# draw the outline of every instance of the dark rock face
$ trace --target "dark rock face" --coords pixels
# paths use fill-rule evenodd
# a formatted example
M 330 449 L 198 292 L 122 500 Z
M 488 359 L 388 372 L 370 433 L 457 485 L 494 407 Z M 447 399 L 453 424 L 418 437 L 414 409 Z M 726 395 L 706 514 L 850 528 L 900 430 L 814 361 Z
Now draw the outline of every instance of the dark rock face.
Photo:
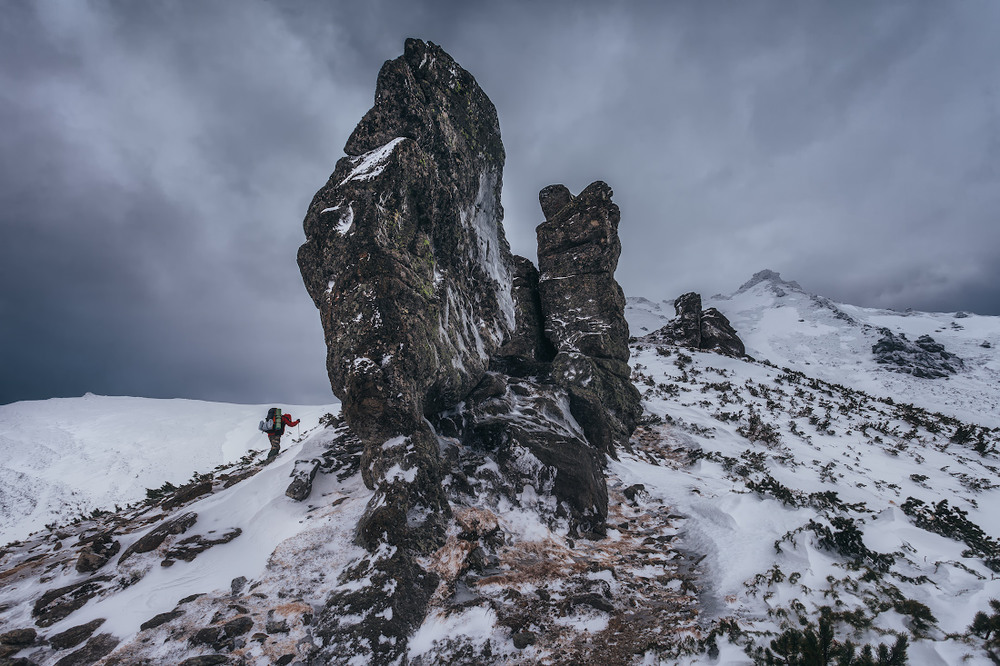
M 512 259 L 501 225 L 500 188 L 504 155 L 495 108 L 472 77 L 436 45 L 407 39 L 404 56 L 384 64 L 378 79 L 375 105 L 357 126 L 329 183 L 317 193 L 304 222 L 307 240 L 299 251 L 299 264 L 308 290 L 320 311 L 327 335 L 329 372 L 333 391 L 343 402 L 346 422 L 366 439 L 385 439 L 414 430 L 425 413 L 432 413 L 458 402 L 479 380 L 490 357 L 513 328 Z
M 193 512 L 188 512 L 155 528 L 135 542 L 124 551 L 118 561 L 119 566 L 134 554 L 150 552 L 160 546 L 169 536 L 184 533 L 197 521 L 197 514 Z
M 575 197 L 562 185 L 545 188 L 539 198 L 546 221 L 538 227 L 539 270 L 527 259 L 512 256 L 503 232 L 500 192 L 504 155 L 495 108 L 471 75 L 434 44 L 408 39 L 402 57 L 385 63 L 378 77 L 375 104 L 356 127 L 330 180 L 314 197 L 304 222 L 306 241 L 297 258 L 306 287 L 320 312 L 327 345 L 327 368 L 334 394 L 342 400 L 342 417 L 362 446 L 359 471 L 374 495 L 356 529 L 356 539 L 369 553 L 341 575 L 341 583 L 367 581 L 331 596 L 318 620 L 316 634 L 322 641 L 315 663 L 359 656 L 381 664 L 404 659 L 407 638 L 419 625 L 444 573 L 424 569 L 419 558 L 445 547 L 453 500 L 471 491 L 536 509 L 540 516 L 576 536 L 597 537 L 605 534 L 608 504 L 603 458 L 629 439 L 641 410 L 639 393 L 631 384 L 624 294 L 613 278 L 621 250 L 617 232 L 620 214 L 607 184 L 597 181 Z M 309 496 L 316 471 L 328 472 L 335 462 L 323 454 L 297 463 L 286 495 L 300 501 Z M 490 556 L 470 542 L 463 547 L 470 566 L 485 566 Z
M 120 542 L 114 540 L 110 534 L 104 534 L 84 546 L 80 551 L 76 565 L 76 570 L 81 573 L 87 573 L 95 571 L 102 567 L 115 555 L 119 552 L 121 546 Z
M 704 351 L 713 351 L 726 355 L 738 357 L 746 355 L 744 344 L 726 317 L 715 308 L 702 309 L 702 302 L 699 294 L 691 292 L 682 295 L 676 299 L 674 304 L 676 316 L 669 324 L 645 337 L 649 342 L 664 342 Z M 776 274 L 770 271 L 761 271 L 749 282 L 740 289 L 746 289 Z
M 944 346 L 934 341 L 930 336 L 924 335 L 911 342 L 903 333 L 897 335 L 886 329 L 881 329 L 882 338 L 871 348 L 877 362 L 886 366 L 889 370 L 928 379 L 943 378 L 963 370 L 965 365 L 961 358 L 945 350 Z
M 574 198 L 562 184 L 545 187 L 538 196 L 546 220 L 537 227 L 539 268 L 539 289 L 545 332 L 557 351 L 552 368 L 553 379 L 569 391 L 571 411 L 583 427 L 588 440 L 603 453 L 613 454 L 616 445 L 627 442 L 641 413 L 640 396 L 630 380 L 627 322 L 624 317 L 625 297 L 614 276 L 621 250 L 617 230 L 620 219 L 620 209 L 611 200 L 613 192 L 606 183 L 596 181 Z
M 522 376 L 548 374 L 548 365 L 555 356 L 556 350 L 545 335 L 541 302 L 538 289 L 539 279 L 539 272 L 530 261 L 515 255 L 512 293 L 515 305 L 515 330 L 491 362 L 491 369 L 497 369 L 513 375 Z
M 81 643 L 92 635 L 106 620 L 102 618 L 85 624 L 76 626 L 54 635 L 49 638 L 49 642 L 51 646 L 58 650 L 68 649 Z
M 106 633 L 90 638 L 84 646 L 57 661 L 55 666 L 89 666 L 113 651 L 121 641 L 111 634 Z
M 83 606 L 103 589 L 102 584 L 111 580 L 110 576 L 97 576 L 77 583 L 45 592 L 34 604 L 32 614 L 36 619 L 35 624 L 40 627 L 47 627 L 61 620 Z
M 571 413 L 569 394 L 565 389 L 550 382 L 543 383 L 531 378 L 516 378 L 490 373 L 469 397 L 463 411 L 442 415 L 435 425 L 441 433 L 456 434 L 465 446 L 475 451 L 489 452 L 503 478 L 492 479 L 494 492 L 516 502 L 530 486 L 529 496 L 543 498 L 551 495 L 558 501 L 553 517 L 567 519 L 571 533 L 595 536 L 604 535 L 607 512 L 607 489 L 603 469 L 603 456 L 591 445 Z M 476 459 L 470 467 L 478 467 L 482 462 Z
M 744 344 L 726 317 L 715 308 L 709 308 L 703 311 L 701 321 L 701 349 L 716 351 L 726 355 L 739 357 L 745 355 L 745 348 Z
M 371 547 L 384 532 L 426 548 L 440 542 L 449 507 L 440 490 L 441 471 L 436 439 L 423 417 L 457 403 L 479 382 L 492 355 L 515 327 L 515 313 L 511 292 L 512 258 L 501 224 L 500 188 L 504 154 L 495 107 L 473 78 L 438 46 L 410 38 L 401 57 L 385 63 L 378 77 L 375 104 L 356 127 L 329 182 L 316 194 L 304 222 L 307 241 L 299 250 L 299 265 L 308 291 L 321 314 L 328 349 L 327 368 L 334 394 L 342 400 L 345 420 L 366 443 L 362 469 L 365 482 L 378 493 L 360 531 L 361 541 Z M 428 519 L 417 525 L 406 517 L 415 509 Z

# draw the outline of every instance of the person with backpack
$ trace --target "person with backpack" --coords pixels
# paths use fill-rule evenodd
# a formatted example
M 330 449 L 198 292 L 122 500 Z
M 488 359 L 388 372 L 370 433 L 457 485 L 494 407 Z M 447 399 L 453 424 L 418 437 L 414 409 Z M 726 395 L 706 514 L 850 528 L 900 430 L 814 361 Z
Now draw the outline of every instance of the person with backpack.
M 267 434 L 271 447 L 265 462 L 269 462 L 277 456 L 280 450 L 280 441 L 286 426 L 297 426 L 301 420 L 293 420 L 289 413 L 283 413 L 281 409 L 273 407 L 268 410 L 266 419 L 259 424 L 259 429 L 266 434 Z

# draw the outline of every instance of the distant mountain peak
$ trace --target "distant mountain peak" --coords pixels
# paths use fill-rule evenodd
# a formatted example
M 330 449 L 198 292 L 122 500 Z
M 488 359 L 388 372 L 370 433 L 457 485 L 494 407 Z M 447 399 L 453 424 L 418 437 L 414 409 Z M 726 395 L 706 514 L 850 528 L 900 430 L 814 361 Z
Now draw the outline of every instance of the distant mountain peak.
M 782 286 L 799 291 L 803 291 L 801 287 L 797 282 L 783 280 L 778 272 L 768 269 L 764 269 L 754 274 L 751 279 L 746 282 L 738 289 L 736 293 L 742 293 L 758 284 L 766 282 L 774 286 Z

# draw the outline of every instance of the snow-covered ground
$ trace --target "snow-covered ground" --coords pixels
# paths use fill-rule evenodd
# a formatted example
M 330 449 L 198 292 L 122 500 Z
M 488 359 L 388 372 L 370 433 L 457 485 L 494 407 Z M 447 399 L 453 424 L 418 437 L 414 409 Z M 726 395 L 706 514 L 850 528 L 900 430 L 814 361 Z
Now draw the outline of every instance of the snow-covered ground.
M 999 545 L 1000 521 L 992 507 L 1000 501 L 1000 481 L 995 444 L 1000 443 L 998 432 L 982 429 L 992 451 L 985 456 L 952 441 L 954 424 L 901 403 L 888 404 L 862 393 L 769 366 L 700 352 L 676 351 L 666 357 L 654 347 L 644 347 L 632 358 L 648 412 L 662 417 L 651 425 L 662 442 L 698 452 L 695 465 L 672 466 L 653 456 L 626 455 L 611 468 L 624 484 L 643 483 L 652 496 L 685 516 L 682 536 L 685 547 L 703 554 L 702 622 L 733 617 L 743 631 L 776 634 L 795 625 L 796 608 L 806 617 L 816 618 L 823 607 L 857 614 L 858 627 L 846 636 L 858 642 L 885 642 L 885 633 L 912 631 L 906 599 L 924 605 L 937 620 L 920 641 L 911 639 L 910 664 L 991 663 L 968 644 L 945 635 L 966 633 L 976 612 L 988 609 L 988 599 L 1000 597 L 1000 581 L 985 557 L 968 553 L 969 544 L 956 537 L 958 528 L 948 537 L 918 527 L 902 508 L 911 497 L 931 509 L 943 500 L 966 513 L 966 519 L 990 536 L 989 553 Z M 862 536 L 863 548 L 838 550 L 855 530 Z M 752 414 L 763 424 L 753 435 Z M 892 565 L 878 559 L 881 553 L 893 558 Z
M 729 317 L 755 361 L 640 342 L 632 344 L 633 381 L 642 394 L 645 414 L 628 450 L 608 462 L 609 528 L 606 540 L 573 539 L 531 512 L 535 491 L 526 487 L 517 502 L 453 507 L 458 521 L 494 520 L 501 532 L 490 574 L 462 582 L 434 603 L 406 652 L 414 663 L 463 663 L 461 654 L 493 654 L 491 663 L 559 663 L 569 653 L 596 663 L 679 664 L 762 664 L 773 639 L 830 617 L 837 641 L 889 645 L 901 634 L 909 638 L 909 664 L 992 664 L 969 625 L 1000 591 L 1000 461 L 1000 438 L 1000 317 L 888 312 L 832 303 L 774 278 L 704 302 Z M 177 663 L 209 649 L 190 637 L 232 621 L 253 622 L 231 654 L 258 666 L 306 658 L 317 640 L 313 621 L 334 593 L 366 585 L 364 575 L 340 576 L 379 559 L 353 544 L 353 529 L 372 494 L 355 474 L 324 468 L 306 502 L 296 502 L 284 494 L 300 463 L 329 455 L 338 432 L 319 423 L 340 406 L 283 406 L 303 423 L 285 436 L 282 455 L 267 467 L 257 464 L 268 444 L 256 425 L 268 407 L 89 396 L 0 406 L 0 540 L 23 540 L 0 551 L 0 627 L 35 627 L 41 594 L 92 580 L 97 588 L 84 606 L 40 629 L 46 636 L 104 617 L 101 629 L 121 640 L 116 663 Z M 914 339 L 927 333 L 966 363 L 957 375 L 935 380 L 891 372 L 876 362 L 871 350 L 884 327 Z M 141 502 L 151 489 L 214 471 L 211 491 L 174 508 Z M 105 530 L 120 542 L 121 552 L 92 575 L 74 568 L 80 548 Z M 627 313 L 634 336 L 652 332 L 673 317 L 672 305 L 630 298 Z M 188 512 L 196 514 L 194 525 L 150 551 L 119 560 L 137 541 Z M 235 534 L 239 536 L 206 549 L 190 562 L 170 555 L 185 540 Z M 468 554 L 455 539 L 425 562 L 444 573 Z M 510 629 L 510 612 L 524 612 L 534 642 L 520 645 Z M 38 643 L 20 654 L 53 664 L 62 655 Z M 76 517 L 133 503 L 117 516 Z M 165 612 L 174 614 L 159 627 L 140 626 Z
M 877 396 L 886 396 L 984 425 L 1000 426 L 1000 317 L 959 312 L 945 313 L 905 312 L 866 308 L 837 303 L 804 291 L 794 282 L 784 281 L 775 274 L 757 282 L 751 280 L 733 294 L 703 298 L 703 308 L 715 307 L 730 320 L 752 357 L 803 372 L 812 377 L 862 390 Z M 922 379 L 889 371 L 876 362 L 871 348 L 882 336 L 881 329 L 904 334 L 910 341 L 927 334 L 965 362 L 967 369 L 942 381 Z M 632 336 L 640 337 L 656 330 L 675 316 L 672 302 L 653 302 L 643 298 L 629 298 L 626 310 Z
M 96 510 L 111 510 L 146 498 L 146 488 L 159 488 L 166 482 L 179 486 L 196 472 L 205 473 L 220 465 L 235 462 L 253 450 L 269 449 L 267 438 L 256 428 L 270 405 L 243 405 L 183 400 L 161 400 L 127 397 L 108 397 L 89 394 L 84 397 L 23 402 L 0 406 L 0 543 L 23 538 L 50 523 L 61 523 Z M 298 428 L 314 427 L 322 414 L 340 410 L 338 406 L 286 406 L 293 416 L 303 419 Z

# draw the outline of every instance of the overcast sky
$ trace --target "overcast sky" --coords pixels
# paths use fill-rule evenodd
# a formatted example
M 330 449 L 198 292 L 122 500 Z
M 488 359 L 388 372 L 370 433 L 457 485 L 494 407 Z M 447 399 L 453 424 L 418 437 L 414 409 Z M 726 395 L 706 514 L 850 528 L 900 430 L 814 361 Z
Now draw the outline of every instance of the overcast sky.
M 294 263 L 307 204 L 332 171 L 351 130 L 371 104 L 381 62 L 399 56 L 406 36 L 437 42 L 475 76 L 497 107 L 507 156 L 504 183 L 505 226 L 514 251 L 535 260 L 534 227 L 541 221 L 536 192 L 550 183 L 565 183 L 575 194 L 596 178 L 610 183 L 622 212 L 622 255 L 617 276 L 627 294 L 665 300 L 694 289 L 706 295 L 731 292 L 758 270 L 768 267 L 833 300 L 867 306 L 1000 314 L 1000 3 L 990 0 L 646 2 L 327 2 L 243 0 L 151 2 L 8 0 L 0 13 L 0 402 L 98 393 L 284 404 L 329 402 L 321 326 Z

